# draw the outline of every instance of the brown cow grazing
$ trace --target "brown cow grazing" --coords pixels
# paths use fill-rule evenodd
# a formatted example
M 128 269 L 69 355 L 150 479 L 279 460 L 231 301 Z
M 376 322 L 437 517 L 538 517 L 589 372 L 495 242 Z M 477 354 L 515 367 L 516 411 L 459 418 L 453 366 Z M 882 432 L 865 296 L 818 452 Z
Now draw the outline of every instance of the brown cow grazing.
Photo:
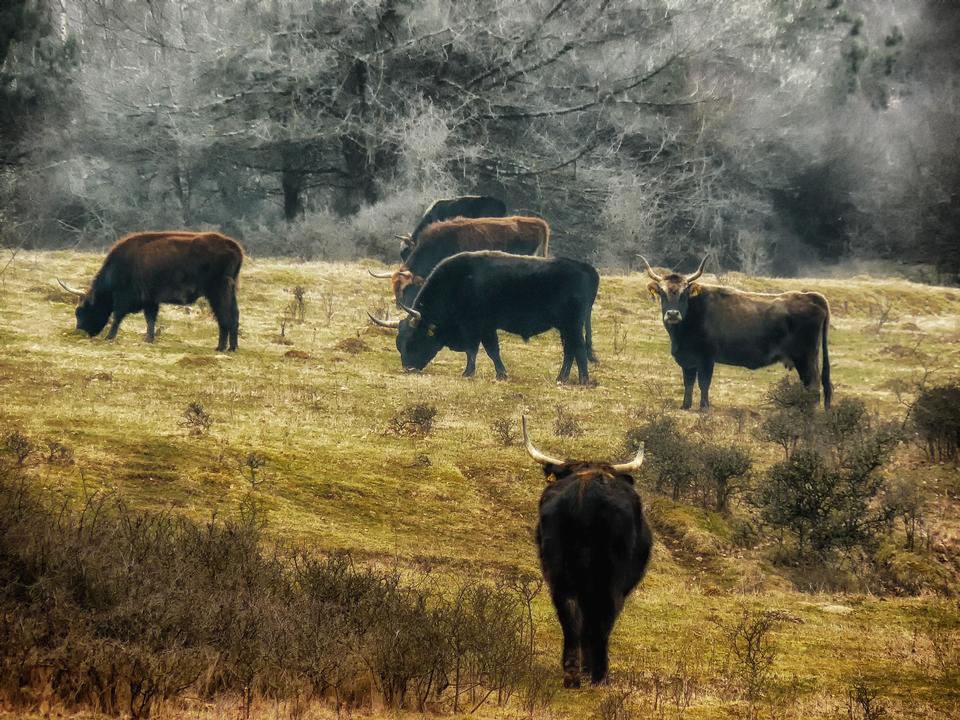
M 162 231 L 134 233 L 119 239 L 108 252 L 103 264 L 87 292 L 72 289 L 58 280 L 63 288 L 81 298 L 76 310 L 77 328 L 94 337 L 101 332 L 112 313 L 114 318 L 107 339 L 115 339 L 121 322 L 127 314 L 143 311 L 147 324 L 146 342 L 153 342 L 160 303 L 191 305 L 202 295 L 208 300 L 219 325 L 218 351 L 226 351 L 228 339 L 230 351 L 237 350 L 239 315 L 236 294 L 238 276 L 244 256 L 242 248 L 235 240 L 215 232 Z
M 536 255 L 540 247 L 545 258 L 549 250 L 550 228 L 546 221 L 535 217 L 514 216 L 502 218 L 458 218 L 429 225 L 421 234 L 418 242 L 399 269 L 388 274 L 369 273 L 375 278 L 390 278 L 397 306 L 412 306 L 420 287 L 432 271 L 443 259 L 464 251 L 497 250 L 518 255 Z
M 640 498 L 635 490 L 633 475 L 643 463 L 644 452 L 642 444 L 633 461 L 621 464 L 593 463 L 557 459 L 546 455 L 533 446 L 527 434 L 526 421 L 521 417 L 524 444 L 531 457 L 542 466 L 549 483 L 540 498 L 536 540 L 541 565 L 563 633 L 562 667 L 565 687 L 580 687 L 580 672 L 588 673 L 593 684 L 605 682 L 607 677 L 609 636 L 626 598 L 643 577 L 650 559 L 653 541 L 652 533 L 644 517 Z
M 803 385 L 815 388 L 822 381 L 825 408 L 829 408 L 832 396 L 828 348 L 829 306 L 827 299 L 820 293 L 792 291 L 779 294 L 744 292 L 732 288 L 702 285 L 695 282 L 703 272 L 706 257 L 696 272 L 688 276 L 672 273 L 662 276 L 655 273 L 642 256 L 651 281 L 647 287 L 651 295 L 660 301 L 664 324 L 671 341 L 671 354 L 682 369 L 684 386 L 683 410 L 691 408 L 694 381 L 699 383 L 701 408 L 709 407 L 709 390 L 715 363 L 756 369 L 780 362 L 796 369 Z M 822 374 L 816 365 L 822 341 Z

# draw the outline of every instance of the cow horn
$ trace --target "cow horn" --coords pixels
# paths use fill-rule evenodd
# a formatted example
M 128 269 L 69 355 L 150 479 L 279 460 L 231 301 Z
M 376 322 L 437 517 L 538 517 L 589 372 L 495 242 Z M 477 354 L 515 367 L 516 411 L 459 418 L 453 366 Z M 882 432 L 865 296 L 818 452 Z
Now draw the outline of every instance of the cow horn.
M 80 297 L 86 296 L 84 292 L 71 287 L 67 285 L 61 280 L 57 277 L 57 281 L 62 288 L 69 293 Z
M 701 262 L 697 270 L 691 275 L 686 277 L 686 283 L 691 283 L 698 279 L 702 275 L 704 268 L 706 262 L 710 254 L 707 254 Z
M 657 275 L 653 270 L 649 263 L 644 256 L 638 254 L 637 256 L 643 261 L 646 267 L 646 271 L 650 278 L 658 282 L 662 282 L 662 277 Z
M 398 302 L 398 306 L 405 311 L 411 316 L 415 319 L 416 323 L 422 322 L 422 316 L 420 312 L 403 304 L 402 302 Z
M 368 269 L 368 273 L 374 278 L 383 279 L 392 278 L 394 273 L 390 272 L 384 274 L 380 273 L 376 273 Z
M 557 465 L 563 465 L 564 461 L 546 455 L 536 448 L 532 443 L 528 435 L 525 416 L 521 414 L 521 425 L 523 438 L 525 447 L 529 455 L 537 462 L 542 465 L 552 464 Z
M 398 329 L 399 327 L 400 320 L 381 320 L 372 315 L 371 313 L 367 312 L 368 316 L 373 323 L 381 327 L 392 329 Z
M 412 239 L 411 235 L 407 234 L 408 235 L 399 235 L 395 234 L 393 238 L 399 239 L 399 240 L 408 242 Z
M 644 460 L 645 450 L 644 443 L 641 442 L 636 455 L 632 461 L 626 463 L 610 465 L 616 473 L 628 474 L 638 470 L 642 465 Z

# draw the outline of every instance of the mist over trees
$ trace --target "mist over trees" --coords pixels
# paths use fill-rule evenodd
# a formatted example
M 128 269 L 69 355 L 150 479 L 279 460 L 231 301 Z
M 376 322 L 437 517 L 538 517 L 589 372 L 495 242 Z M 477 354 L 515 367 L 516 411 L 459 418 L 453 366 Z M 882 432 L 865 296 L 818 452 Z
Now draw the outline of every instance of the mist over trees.
M 218 228 L 239 238 L 250 251 L 324 258 L 396 257 L 395 232 L 407 232 L 434 197 L 485 192 L 505 198 L 511 211 L 542 215 L 553 224 L 555 252 L 628 268 L 639 251 L 660 265 L 688 265 L 709 250 L 718 269 L 789 275 L 856 258 L 922 263 L 927 279 L 954 282 L 960 277 L 960 8 L 937 0 L 535 0 L 519 3 L 490 0 L 282 0 L 217 3 L 195 0 L 13 0 L 0 13 L 0 241 L 8 245 L 101 247 L 123 233 L 147 228 Z

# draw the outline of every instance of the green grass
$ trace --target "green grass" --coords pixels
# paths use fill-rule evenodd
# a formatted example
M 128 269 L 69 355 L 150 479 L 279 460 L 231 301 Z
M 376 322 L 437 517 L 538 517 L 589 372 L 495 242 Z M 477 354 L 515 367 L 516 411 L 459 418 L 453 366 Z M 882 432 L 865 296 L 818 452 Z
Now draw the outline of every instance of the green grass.
M 162 307 L 156 344 L 143 343 L 143 316 L 128 317 L 115 344 L 74 333 L 73 299 L 54 285 L 56 275 L 76 285 L 93 276 L 102 259 L 99 255 L 55 252 L 20 254 L 0 278 L 0 431 L 19 429 L 38 443 L 56 439 L 75 451 L 75 465 L 35 469 L 34 481 L 71 493 L 84 486 L 115 489 L 137 507 L 168 509 L 200 518 L 233 512 L 252 491 L 269 511 L 271 534 L 317 550 L 346 549 L 375 561 L 430 564 L 451 575 L 492 575 L 505 569 L 538 572 L 532 535 L 543 476 L 520 446 L 501 447 L 491 423 L 526 412 L 537 445 L 554 455 L 619 460 L 625 432 L 665 405 L 679 406 L 682 384 L 643 275 L 604 276 L 594 314 L 594 341 L 602 362 L 591 370 L 597 387 L 556 386 L 561 349 L 555 332 L 525 342 L 505 334 L 500 341 L 510 380 L 495 382 L 492 364 L 481 354 L 476 379 L 462 379 L 463 356 L 445 350 L 422 374 L 403 374 L 391 334 L 369 326 L 364 311 L 390 304 L 388 283 L 367 277 L 369 263 L 329 264 L 251 258 L 242 272 L 240 352 L 216 354 L 216 324 L 206 310 Z M 783 609 L 799 620 L 778 630 L 777 678 L 801 689 L 783 717 L 835 717 L 845 705 L 847 683 L 858 673 L 881 682 L 889 712 L 902 717 L 950 717 L 958 710 L 960 688 L 934 674 L 922 647 L 911 655 L 917 629 L 932 615 L 958 612 L 942 598 L 882 598 L 869 595 L 799 593 L 762 553 L 734 548 L 727 519 L 647 494 L 645 501 L 661 531 L 647 579 L 625 608 L 612 642 L 612 675 L 623 678 L 628 670 L 670 673 L 681 656 L 701 660 L 703 678 L 714 678 L 720 661 L 719 624 L 730 623 L 742 607 Z M 945 378 L 960 366 L 960 291 L 871 278 L 779 280 L 730 276 L 726 282 L 750 290 L 818 289 L 832 302 L 831 358 L 837 397 L 856 395 L 887 416 L 903 413 L 890 380 L 913 381 L 935 366 Z M 786 373 L 780 366 L 754 372 L 719 365 L 714 378 L 710 434 L 752 445 L 761 465 L 777 460 L 779 450 L 752 439 L 751 422 L 739 437 L 733 411 L 760 412 L 766 390 Z M 903 448 L 893 469 L 930 484 L 936 536 L 953 552 L 957 551 L 957 470 L 923 465 L 915 450 Z M 389 433 L 390 419 L 413 402 L 432 402 L 439 410 L 433 432 L 423 438 Z M 559 677 L 559 629 L 545 593 L 535 603 L 541 650 Z M 686 716 L 700 718 L 727 718 L 738 706 L 707 681 Z M 555 695 L 551 711 L 560 718 L 594 714 L 603 689 Z M 307 289 L 306 320 L 287 325 L 285 344 L 278 342 L 282 315 L 297 284 Z M 215 421 L 209 434 L 195 438 L 180 422 L 190 402 L 200 402 Z M 558 404 L 582 423 L 583 436 L 558 439 L 552 430 Z M 896 317 L 877 332 L 874 306 L 882 297 L 893 305 Z M 244 460 L 252 452 L 267 459 L 252 490 Z M 360 353 L 337 348 L 351 338 L 363 339 Z M 838 603 L 853 610 L 842 616 L 822 609 Z M 699 416 L 673 410 L 691 427 Z M 614 348 L 614 322 L 622 334 Z

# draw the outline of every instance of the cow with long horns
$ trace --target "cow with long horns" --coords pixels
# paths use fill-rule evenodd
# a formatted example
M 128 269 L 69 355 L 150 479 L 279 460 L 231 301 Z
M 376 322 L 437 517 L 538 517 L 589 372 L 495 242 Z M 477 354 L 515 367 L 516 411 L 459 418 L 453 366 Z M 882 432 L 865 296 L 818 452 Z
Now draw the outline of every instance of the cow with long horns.
M 505 217 L 507 213 L 506 204 L 498 198 L 491 196 L 480 196 L 468 195 L 455 198 L 437 200 L 431 205 L 418 222 L 413 231 L 408 235 L 395 237 L 401 240 L 401 261 L 405 262 L 408 256 L 419 241 L 420 236 L 424 229 L 431 224 L 459 217 L 478 218 Z
M 546 455 L 533 445 L 528 435 L 525 417 L 521 417 L 523 440 L 528 453 L 542 468 L 549 481 L 539 501 L 539 519 L 535 535 L 541 567 L 563 632 L 562 668 L 565 688 L 580 687 L 580 672 L 588 673 L 593 684 L 605 682 L 607 677 L 609 636 L 626 598 L 643 578 L 651 556 L 653 538 L 651 530 L 644 517 L 641 500 L 635 489 L 633 475 L 642 465 L 644 454 L 642 443 L 633 461 L 618 464 L 563 460 Z
M 563 359 L 557 382 L 564 382 L 568 379 L 572 364 L 576 360 L 580 384 L 588 383 L 587 359 L 592 355 L 591 314 L 599 283 L 599 273 L 589 264 L 569 259 L 525 257 L 494 251 L 460 253 L 441 262 L 426 280 L 412 307 L 400 304 L 409 317 L 398 321 L 385 321 L 369 316 L 376 325 L 398 329 L 396 344 L 406 370 L 422 370 L 444 346 L 467 354 L 466 377 L 474 376 L 476 357 L 481 343 L 494 364 L 498 380 L 508 376 L 501 358 L 497 331 L 504 330 L 527 339 L 554 328 L 560 332 L 563 349 Z
M 80 298 L 76 311 L 76 328 L 94 337 L 101 332 L 113 314 L 113 321 L 106 339 L 114 341 L 124 316 L 143 311 L 147 324 L 146 342 L 154 342 L 156 321 L 160 304 L 191 305 L 201 296 L 207 299 L 219 325 L 218 351 L 231 350 L 237 350 L 239 313 L 236 295 L 238 277 L 244 256 L 242 248 L 235 240 L 216 232 L 163 231 L 134 233 L 118 240 L 108 252 L 103 264 L 86 292 L 72 288 L 57 279 L 64 289 Z
M 757 369 L 782 361 L 787 368 L 795 367 L 803 386 L 816 388 L 822 382 L 824 406 L 829 408 L 832 396 L 828 347 L 829 303 L 821 293 L 792 291 L 778 294 L 746 292 L 727 287 L 704 285 L 696 282 L 703 272 L 706 256 L 695 273 L 687 276 L 675 273 L 658 275 L 641 255 L 651 281 L 647 287 L 652 297 L 659 300 L 663 323 L 671 340 L 671 354 L 682 370 L 684 386 L 683 410 L 691 408 L 694 382 L 699 384 L 701 409 L 709 407 L 709 391 L 715 363 Z M 822 344 L 822 373 L 817 363 Z
M 519 255 L 535 255 L 542 247 L 542 256 L 547 256 L 550 236 L 550 225 L 539 217 L 518 217 L 469 219 L 462 218 L 431 224 L 422 234 L 419 241 L 397 271 L 386 273 L 369 272 L 375 278 L 390 278 L 397 306 L 401 304 L 410 306 L 427 277 L 443 259 L 464 251 L 496 250 Z

